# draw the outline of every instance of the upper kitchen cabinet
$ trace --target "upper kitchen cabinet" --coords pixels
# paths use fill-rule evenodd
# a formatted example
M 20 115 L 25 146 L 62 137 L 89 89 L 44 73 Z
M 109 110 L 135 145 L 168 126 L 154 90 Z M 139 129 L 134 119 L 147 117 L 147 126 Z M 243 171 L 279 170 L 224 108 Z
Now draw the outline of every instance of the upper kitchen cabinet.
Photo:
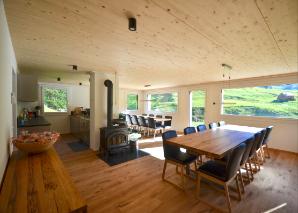
M 33 102 L 38 100 L 38 88 L 37 77 L 33 75 L 23 74 L 19 74 L 18 77 L 18 101 L 29 102 Z

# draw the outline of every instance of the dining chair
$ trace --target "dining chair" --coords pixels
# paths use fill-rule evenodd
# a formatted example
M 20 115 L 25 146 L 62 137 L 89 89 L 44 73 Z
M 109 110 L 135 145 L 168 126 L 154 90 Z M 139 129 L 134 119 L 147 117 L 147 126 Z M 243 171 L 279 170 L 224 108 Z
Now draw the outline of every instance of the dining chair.
M 225 121 L 219 121 L 218 124 L 219 127 L 224 126 L 226 124 Z
M 256 154 L 254 160 L 258 165 L 258 170 L 260 170 L 260 165 L 263 164 L 264 160 L 265 156 L 264 158 L 262 147 L 262 146 L 266 133 L 266 129 L 262 129 L 264 130 L 261 130 L 261 138 L 259 142 L 257 143 Z
M 135 126 L 138 131 L 140 131 L 140 126 L 137 115 L 132 115 L 132 122 L 134 126 Z
M 197 131 L 200 132 L 207 130 L 207 129 L 206 125 L 202 124 L 197 126 Z
M 159 130 L 162 134 L 163 130 L 163 127 L 156 124 L 156 122 L 154 118 L 150 117 L 148 119 L 148 137 L 151 129 L 152 130 L 154 131 L 154 139 L 156 135 L 157 130 L 158 132 Z
M 188 127 L 184 128 L 184 135 L 193 134 L 191 133 L 196 133 L 196 131 L 195 127 Z
M 140 126 L 141 134 L 143 132 L 145 136 L 146 131 L 147 133 L 148 131 L 148 124 L 146 122 L 145 118 L 143 116 L 139 116 L 138 119 L 138 121 Z
M 187 127 L 185 128 L 184 129 L 184 135 L 186 135 L 196 133 L 196 128 L 194 127 Z M 202 155 L 201 155 L 197 153 L 195 153 L 189 150 L 187 150 L 188 153 L 194 155 L 196 155 L 198 158 L 198 163 L 201 164 L 203 163 Z
M 171 119 L 169 120 L 164 121 L 164 122 L 163 126 L 164 130 L 169 129 L 173 128 L 172 127 L 171 123 L 172 125 L 172 116 L 165 116 L 165 119 Z
M 149 114 L 149 117 L 154 117 L 154 114 Z
M 143 113 L 142 116 L 147 116 L 147 114 L 145 113 Z
M 132 115 L 128 114 L 128 115 L 131 125 L 132 128 L 135 129 L 137 128 L 137 124 L 135 124 L 134 120 Z
M 130 127 L 132 126 L 132 124 L 129 114 L 125 114 L 125 118 L 127 126 Z
M 160 121 L 156 121 L 157 126 L 161 126 L 162 124 L 162 122 Z M 155 115 L 155 118 L 162 118 L 164 116 L 160 115 Z
M 209 129 L 214 129 L 218 127 L 217 124 L 218 123 L 213 122 L 211 123 L 209 123 Z
M 250 170 L 251 178 L 250 180 L 251 182 L 254 178 L 254 171 L 258 171 L 259 170 L 258 165 L 259 167 L 258 161 L 256 161 L 257 156 L 257 149 L 258 145 L 262 142 L 264 136 L 262 132 L 259 132 L 254 135 L 254 141 L 251 149 L 249 155 L 247 162 L 249 167 L 249 172 Z M 252 166 L 253 162 L 255 167 L 253 170 Z
M 242 191 L 244 194 L 245 190 L 244 187 L 243 176 L 241 172 L 241 168 L 245 169 L 246 174 L 246 178 L 250 183 L 250 176 L 248 166 L 247 164 L 250 152 L 254 143 L 255 138 L 254 136 L 244 142 L 246 145 L 246 147 L 240 162 L 240 169 L 239 167 L 238 173 L 239 173 L 242 187 Z
M 198 168 L 197 173 L 198 173 L 197 184 L 197 195 L 200 200 L 200 182 L 202 178 L 206 179 L 217 184 L 224 186 L 224 190 L 225 194 L 229 212 L 231 212 L 232 211 L 229 193 L 229 185 L 233 182 L 231 181 L 236 180 L 238 195 L 239 200 L 241 200 L 241 195 L 240 188 L 238 180 L 238 171 L 240 167 L 240 162 L 241 160 L 246 147 L 245 143 L 242 143 L 233 150 L 227 163 L 226 164 L 213 160 L 208 161 Z M 210 202 L 209 205 L 214 206 Z
M 262 145 L 262 150 L 264 157 L 270 158 L 270 154 L 268 146 L 268 139 L 273 128 L 273 126 L 270 126 L 266 127 L 266 135 L 265 133 L 264 139 Z M 267 156 L 265 156 L 265 149 L 267 153 Z
M 180 167 L 181 169 L 181 173 L 180 171 L 182 187 L 179 187 L 183 189 L 185 188 L 184 175 L 185 177 L 184 169 L 185 171 L 187 167 L 189 167 L 191 163 L 194 163 L 196 168 L 196 161 L 197 156 L 193 155 L 180 151 L 180 147 L 170 144 L 169 145 L 166 141 L 171 138 L 177 137 L 177 134 L 175 130 L 171 130 L 167 131 L 162 134 L 163 144 L 164 156 L 165 158 L 162 176 L 163 181 L 171 182 L 165 179 L 165 175 L 168 162 L 169 163 L 177 166 L 175 168 Z M 171 183 L 175 185 L 177 184 Z

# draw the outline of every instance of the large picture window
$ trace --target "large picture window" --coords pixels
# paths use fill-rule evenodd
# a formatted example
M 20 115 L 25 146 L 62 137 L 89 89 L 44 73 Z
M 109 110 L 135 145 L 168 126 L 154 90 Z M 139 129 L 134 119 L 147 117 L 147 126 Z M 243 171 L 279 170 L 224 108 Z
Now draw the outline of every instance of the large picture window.
M 67 112 L 68 102 L 67 94 L 67 90 L 66 88 L 62 88 L 47 86 L 42 86 L 42 95 L 43 111 L 46 113 L 56 113 Z
M 168 92 L 170 93 L 151 94 L 148 95 L 149 102 L 148 103 L 148 108 L 150 111 L 161 112 L 176 112 L 178 107 L 178 96 L 177 92 Z
M 236 115 L 257 116 L 277 117 L 282 118 L 287 118 L 298 119 L 298 84 L 284 84 L 282 85 L 251 87 L 242 88 L 226 89 L 223 90 L 223 101 L 222 114 Z
M 138 110 L 138 95 L 136 94 L 128 94 L 127 97 L 127 110 Z

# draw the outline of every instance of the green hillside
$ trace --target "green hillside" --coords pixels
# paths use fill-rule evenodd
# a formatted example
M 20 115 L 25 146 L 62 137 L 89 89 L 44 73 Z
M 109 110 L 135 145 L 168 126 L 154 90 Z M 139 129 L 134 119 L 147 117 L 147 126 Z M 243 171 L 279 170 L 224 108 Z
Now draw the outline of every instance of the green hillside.
M 224 114 L 240 115 L 263 116 L 277 117 L 298 118 L 298 90 L 285 90 L 281 88 L 274 88 L 256 87 L 251 88 L 229 89 L 223 90 L 224 100 L 224 106 L 223 110 Z M 289 101 L 282 101 L 278 100 L 278 96 L 282 93 L 286 93 L 294 95 L 295 100 Z

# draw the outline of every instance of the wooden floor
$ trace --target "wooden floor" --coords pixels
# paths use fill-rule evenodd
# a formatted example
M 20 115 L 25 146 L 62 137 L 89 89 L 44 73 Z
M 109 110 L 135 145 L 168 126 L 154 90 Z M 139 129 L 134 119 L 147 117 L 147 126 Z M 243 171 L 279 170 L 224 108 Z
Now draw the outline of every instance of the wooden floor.
M 147 156 L 111 167 L 99 159 L 96 152 L 89 150 L 78 152 L 73 152 L 66 143 L 74 141 L 72 136 L 65 134 L 55 146 L 64 164 L 69 172 L 82 196 L 87 200 L 88 212 L 188 212 L 217 212 L 204 203 L 197 200 L 195 196 L 195 183 L 189 180 L 187 183 L 187 190 L 184 192 L 176 187 L 166 182 L 162 181 L 161 176 L 163 164 L 163 160 L 157 158 L 152 156 Z M 232 198 L 232 207 L 234 212 L 262 212 L 274 208 L 283 204 L 276 212 L 298 212 L 298 155 L 274 150 L 271 153 L 271 159 L 268 159 L 262 168 L 261 172 L 255 175 L 255 180 L 246 187 L 246 192 L 242 202 Z M 224 194 L 212 187 L 208 187 L 208 182 L 201 183 L 201 197 L 222 207 L 226 207 Z M 140 148 L 145 148 L 152 149 L 159 156 L 162 149 L 162 143 L 158 136 L 155 141 L 152 139 L 148 139 L 140 144 Z M 168 166 L 167 175 L 170 180 L 179 183 L 179 177 L 175 172 L 175 167 Z M 233 194 L 237 194 L 231 190 Z

